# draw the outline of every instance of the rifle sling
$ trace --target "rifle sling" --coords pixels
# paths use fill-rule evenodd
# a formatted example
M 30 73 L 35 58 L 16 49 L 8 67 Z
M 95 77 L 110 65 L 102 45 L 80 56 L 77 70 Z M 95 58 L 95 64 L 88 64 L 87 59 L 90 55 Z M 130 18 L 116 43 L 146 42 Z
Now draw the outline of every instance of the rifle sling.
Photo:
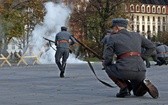
M 89 62 L 91 61 L 87 61 L 90 68 L 98 81 L 99 81 L 106 86 L 110 87 L 111 88 L 115 88 L 117 86 L 113 86 L 108 83 L 105 82 L 99 79 L 95 72 L 95 71 L 91 63 Z

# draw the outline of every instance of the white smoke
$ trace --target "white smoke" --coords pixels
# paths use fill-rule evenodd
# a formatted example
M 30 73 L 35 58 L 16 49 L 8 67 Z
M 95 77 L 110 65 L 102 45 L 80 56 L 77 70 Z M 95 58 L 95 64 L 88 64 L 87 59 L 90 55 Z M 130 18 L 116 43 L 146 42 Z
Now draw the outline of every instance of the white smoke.
M 55 51 L 51 48 L 47 50 L 49 51 L 44 51 L 49 47 L 45 47 L 47 41 L 42 38 L 44 37 L 54 41 L 55 40 L 55 36 L 60 30 L 61 26 L 66 26 L 68 21 L 68 17 L 70 16 L 71 12 L 69 8 L 62 3 L 58 4 L 56 4 L 52 2 L 46 2 L 44 5 L 46 10 L 46 14 L 44 18 L 44 22 L 41 24 L 36 25 L 32 33 L 32 36 L 30 40 L 30 44 L 28 49 L 30 54 L 31 50 L 32 51 L 34 55 L 41 55 L 40 58 L 40 62 L 43 64 L 51 64 L 55 63 Z M 80 62 L 78 63 L 83 62 L 75 58 L 74 55 L 70 55 L 70 56 L 67 63 L 71 63 L 76 62 L 74 63 Z M 55 48 L 55 46 L 53 43 L 53 48 Z

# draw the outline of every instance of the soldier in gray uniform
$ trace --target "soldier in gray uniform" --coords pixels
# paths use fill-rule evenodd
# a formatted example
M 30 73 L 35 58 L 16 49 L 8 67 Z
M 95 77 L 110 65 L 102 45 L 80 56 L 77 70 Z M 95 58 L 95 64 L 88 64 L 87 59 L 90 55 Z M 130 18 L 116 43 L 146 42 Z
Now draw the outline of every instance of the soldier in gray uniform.
M 152 53 L 150 57 L 153 59 L 154 62 L 156 62 L 156 65 L 161 65 L 161 62 L 158 60 L 158 58 L 157 58 L 157 52 L 156 51 L 156 49 Z M 150 68 L 151 65 L 149 60 L 149 57 L 142 56 L 142 58 L 146 62 L 146 66 L 147 68 Z M 143 53 L 145 50 L 144 48 L 142 48 L 142 52 L 141 53 Z M 154 44 L 155 45 L 155 44 Z M 155 47 L 156 47 L 156 46 Z
M 160 62 L 161 62 L 160 65 L 166 64 L 167 66 L 167 62 L 166 61 L 168 57 L 168 46 L 164 44 L 160 44 L 162 43 L 158 44 L 157 48 L 156 46 L 157 57 Z
M 61 27 L 61 32 L 58 33 L 55 38 L 55 45 L 57 46 L 57 50 L 55 54 L 55 61 L 60 71 L 60 77 L 63 78 L 64 76 L 65 69 L 66 65 L 66 62 L 69 56 L 69 46 L 74 44 L 75 42 L 75 40 L 69 32 L 67 32 L 67 28 L 65 27 Z M 61 59 L 62 57 L 62 62 L 60 61 Z
M 120 89 L 119 93 L 116 94 L 116 97 L 123 97 L 128 96 L 130 95 L 130 91 L 133 90 L 133 94 L 136 96 L 142 96 L 147 92 L 154 98 L 158 98 L 158 92 L 157 88 L 148 80 L 144 78 L 146 78 L 146 69 L 145 65 L 141 56 L 150 56 L 152 52 L 153 52 L 155 48 L 153 43 L 149 40 L 135 32 L 130 32 L 126 30 L 128 22 L 128 21 L 122 18 L 117 18 L 112 20 L 112 28 L 113 30 L 116 34 L 110 36 L 108 42 L 107 41 L 107 46 L 104 50 L 103 59 L 104 57 L 103 66 L 104 66 L 109 77 Z M 112 64 L 111 61 L 113 57 L 114 53 L 115 54 L 117 55 L 117 59 L 115 64 Z M 141 46 L 145 48 L 145 52 L 141 55 Z
M 101 39 L 102 46 L 103 44 L 103 49 L 105 49 L 107 43 L 110 36 L 114 34 L 116 34 L 111 30 L 106 30 L 106 34 L 102 40 Z M 105 70 L 104 66 L 102 69 L 103 70 Z M 104 51 L 103 50 L 103 52 L 104 52 Z M 112 59 L 112 61 L 113 61 L 113 60 Z
M 114 33 L 110 30 L 106 30 L 106 34 L 102 40 L 101 41 L 102 44 L 105 45 L 106 45 L 107 41 L 108 41 L 108 37 Z

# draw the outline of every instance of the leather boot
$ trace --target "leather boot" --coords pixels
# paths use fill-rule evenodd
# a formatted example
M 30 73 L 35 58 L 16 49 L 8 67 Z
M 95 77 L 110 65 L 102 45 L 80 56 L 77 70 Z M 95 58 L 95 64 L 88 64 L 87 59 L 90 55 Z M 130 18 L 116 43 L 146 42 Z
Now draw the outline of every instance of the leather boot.
M 136 90 L 134 90 L 134 95 L 137 96 L 142 96 L 146 94 L 147 93 L 147 89 L 143 82 L 141 82 Z
M 130 96 L 131 95 L 130 92 L 126 86 L 125 88 L 121 89 L 123 88 L 120 89 L 119 93 L 116 94 L 116 97 L 123 98 L 127 96 Z
M 120 90 L 119 93 L 116 94 L 116 97 L 123 98 L 127 96 L 130 96 L 131 95 L 129 90 L 128 89 L 126 82 L 122 80 L 115 77 L 110 77 L 119 88 L 120 86 Z
M 159 94 L 157 89 L 149 80 L 145 79 L 143 82 L 144 84 L 147 88 L 148 93 L 154 98 L 155 98 L 155 99 L 159 97 Z
M 63 78 L 64 78 L 64 70 L 60 62 L 56 62 L 58 67 L 60 71 L 60 77 Z
M 130 91 L 134 88 L 132 88 L 132 85 L 128 80 L 124 80 L 127 85 L 129 92 L 132 92 Z

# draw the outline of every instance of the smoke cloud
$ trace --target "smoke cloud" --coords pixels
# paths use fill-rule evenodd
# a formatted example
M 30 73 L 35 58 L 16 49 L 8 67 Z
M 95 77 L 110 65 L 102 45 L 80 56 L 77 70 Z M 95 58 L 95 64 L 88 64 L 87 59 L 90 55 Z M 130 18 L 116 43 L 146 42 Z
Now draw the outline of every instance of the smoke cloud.
M 44 4 L 46 11 L 46 15 L 44 16 L 44 20 L 42 24 L 40 24 L 36 25 L 32 33 L 32 37 L 30 39 L 30 43 L 28 49 L 29 55 L 32 51 L 34 55 L 36 55 L 40 56 L 40 62 L 43 64 L 51 64 L 55 63 L 55 50 L 53 50 L 50 46 L 50 48 L 46 46 L 47 42 L 47 41 L 42 38 L 44 37 L 54 41 L 55 40 L 55 36 L 60 30 L 61 26 L 67 26 L 68 19 L 71 13 L 70 9 L 62 3 L 58 4 L 56 4 L 52 2 L 47 2 Z M 78 63 L 84 62 L 75 58 L 74 55 L 70 55 L 70 56 L 67 63 L 74 63 L 80 62 Z M 52 44 L 52 47 L 55 48 L 55 46 L 56 45 Z

